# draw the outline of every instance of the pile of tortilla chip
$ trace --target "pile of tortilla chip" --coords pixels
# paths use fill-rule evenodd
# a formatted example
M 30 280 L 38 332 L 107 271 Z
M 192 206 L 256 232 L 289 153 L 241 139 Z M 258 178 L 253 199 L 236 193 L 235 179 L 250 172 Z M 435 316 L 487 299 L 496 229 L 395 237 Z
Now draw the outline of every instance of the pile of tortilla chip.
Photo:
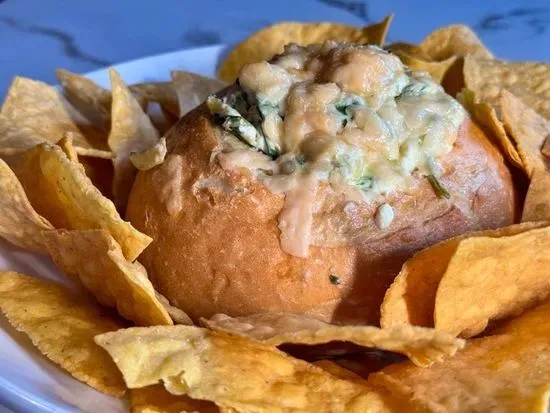
M 62 94 L 54 88 L 41 82 L 21 77 L 14 78 L 0 111 L 0 156 L 12 164 L 26 151 L 40 144 L 46 143 L 75 148 L 70 156 L 79 163 L 93 183 L 107 197 L 113 200 L 120 211 L 124 210 L 130 188 L 137 170 L 147 170 L 162 162 L 166 153 L 166 143 L 161 137 L 177 120 L 202 102 L 210 94 L 223 88 L 225 83 L 189 72 L 172 71 L 172 82 L 159 82 L 125 85 L 116 70 L 110 68 L 111 90 L 104 89 L 85 77 L 60 69 L 56 73 L 62 89 Z
M 42 354 L 77 379 L 106 394 L 128 398 L 133 413 L 220 412 L 461 412 L 465 411 L 548 412 L 550 393 L 550 175 L 546 167 L 550 156 L 550 64 L 497 61 L 470 28 L 456 24 L 436 30 L 418 45 L 405 43 L 383 44 L 393 16 L 363 29 L 334 23 L 280 23 L 259 31 L 234 48 L 218 69 L 219 80 L 174 70 L 171 82 L 126 85 L 115 69 L 110 69 L 111 90 L 104 89 L 87 78 L 60 69 L 56 72 L 63 92 L 41 82 L 16 77 L 0 110 L 0 237 L 24 249 L 49 256 L 77 289 L 10 271 L 0 272 L 0 311 L 15 329 L 26 334 Z M 301 315 L 271 313 L 237 317 L 221 314 L 200 321 L 200 327 L 156 291 L 138 257 L 153 239 L 138 231 L 122 216 L 136 171 L 151 169 L 163 162 L 169 146 L 163 134 L 182 116 L 237 77 L 241 66 L 279 54 L 287 43 L 308 44 L 327 40 L 350 41 L 387 47 L 414 70 L 426 70 L 454 96 L 458 95 L 474 119 L 490 134 L 515 173 L 529 183 L 520 223 L 504 228 L 461 235 L 420 251 L 406 262 L 382 302 L 380 326 L 337 326 Z M 150 109 L 156 104 L 160 109 L 160 117 Z

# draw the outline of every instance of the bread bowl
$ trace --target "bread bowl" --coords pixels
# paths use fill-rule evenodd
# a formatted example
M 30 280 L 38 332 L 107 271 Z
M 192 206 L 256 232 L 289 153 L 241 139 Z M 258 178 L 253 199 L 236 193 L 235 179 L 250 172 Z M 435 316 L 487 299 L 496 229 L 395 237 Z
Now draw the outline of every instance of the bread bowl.
M 329 42 L 306 47 L 292 45 L 271 61 L 251 64 L 242 68 L 238 83 L 209 98 L 207 102 L 182 118 L 167 135 L 168 153 L 164 163 L 151 170 L 139 172 L 128 202 L 127 217 L 134 226 L 155 239 L 140 258 L 157 290 L 194 319 L 220 313 L 236 316 L 267 312 L 284 312 L 310 315 L 321 320 L 341 324 L 378 324 L 380 302 L 404 261 L 420 249 L 463 232 L 511 225 L 517 209 L 511 176 L 500 153 L 460 106 L 424 73 L 409 71 L 394 55 L 376 47 Z

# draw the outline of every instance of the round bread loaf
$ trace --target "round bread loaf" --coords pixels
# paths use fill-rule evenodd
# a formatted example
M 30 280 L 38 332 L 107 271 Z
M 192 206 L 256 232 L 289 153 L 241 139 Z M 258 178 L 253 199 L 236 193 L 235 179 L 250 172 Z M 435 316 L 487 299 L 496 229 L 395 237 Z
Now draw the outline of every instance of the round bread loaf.
M 155 287 L 174 304 L 195 319 L 221 313 L 236 316 L 267 312 L 284 312 L 309 315 L 328 322 L 358 324 L 379 324 L 379 308 L 385 292 L 399 271 L 404 261 L 417 251 L 440 241 L 465 232 L 500 227 L 514 223 L 515 195 L 510 174 L 501 155 L 479 128 L 467 117 L 462 124 L 452 150 L 440 160 L 442 171 L 440 180 L 451 196 L 448 200 L 438 195 L 425 177 L 413 177 L 408 191 L 398 191 L 384 200 L 392 205 L 395 217 L 389 228 L 381 229 L 373 224 L 373 207 L 367 204 L 355 206 L 353 222 L 358 224 L 346 229 L 352 236 L 345 242 L 329 234 L 327 223 L 349 222 L 349 209 L 339 195 L 328 185 L 321 186 L 317 192 L 314 213 L 312 242 L 306 259 L 291 255 L 281 248 L 278 219 L 286 196 L 272 191 L 245 169 L 223 169 L 214 155 L 219 152 L 225 132 L 203 104 L 180 121 L 167 135 L 168 153 L 164 163 L 151 170 L 139 173 L 130 196 L 127 217 L 134 226 L 154 239 L 139 259 L 146 268 Z

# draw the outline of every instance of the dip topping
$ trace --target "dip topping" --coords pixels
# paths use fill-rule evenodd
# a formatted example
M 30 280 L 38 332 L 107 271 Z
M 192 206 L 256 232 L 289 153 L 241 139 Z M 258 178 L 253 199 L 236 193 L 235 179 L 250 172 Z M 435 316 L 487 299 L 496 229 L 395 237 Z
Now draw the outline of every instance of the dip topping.
M 292 44 L 287 46 L 284 53 L 267 62 L 252 63 L 242 68 L 238 80 L 239 90 L 221 99 L 211 95 L 207 101 L 208 107 L 224 128 L 248 146 L 231 144 L 217 156 L 224 168 L 244 167 L 249 169 L 274 192 L 283 192 L 286 196 L 285 206 L 279 217 L 282 247 L 285 251 L 298 256 L 307 256 L 315 195 L 320 182 L 326 182 L 352 202 L 377 202 L 378 210 L 373 218 L 380 229 L 388 228 L 394 218 L 391 206 L 384 203 L 383 197 L 395 191 L 406 189 L 412 174 L 428 179 L 438 196 L 449 198 L 449 194 L 439 181 L 440 168 L 437 161 L 451 151 L 464 116 L 464 109 L 424 72 L 410 72 L 395 55 L 375 46 L 355 45 L 328 41 L 324 43 L 303 47 Z M 242 151 L 250 153 L 251 148 L 258 152 L 256 156 L 242 155 Z

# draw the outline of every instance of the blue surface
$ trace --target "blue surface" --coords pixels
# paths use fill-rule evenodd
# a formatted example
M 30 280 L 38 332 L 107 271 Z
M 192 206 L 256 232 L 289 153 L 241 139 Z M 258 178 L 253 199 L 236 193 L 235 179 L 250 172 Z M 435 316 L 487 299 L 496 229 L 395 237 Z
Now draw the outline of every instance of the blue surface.
M 396 16 L 388 38 L 392 41 L 397 40 L 419 41 L 429 32 L 439 26 L 459 22 L 471 25 L 499 58 L 522 60 L 550 60 L 550 2 L 546 0 L 520 0 L 415 1 L 291 0 L 264 1 L 258 0 L 166 0 L 154 2 L 134 0 L 96 0 L 92 1 L 42 0 L 0 0 L 0 96 L 4 95 L 12 76 L 18 74 L 55 83 L 54 68 L 62 67 L 78 72 L 85 72 L 107 65 L 148 55 L 192 47 L 220 43 L 233 44 L 263 26 L 279 20 L 334 21 L 356 24 L 363 24 L 379 20 L 392 11 Z

